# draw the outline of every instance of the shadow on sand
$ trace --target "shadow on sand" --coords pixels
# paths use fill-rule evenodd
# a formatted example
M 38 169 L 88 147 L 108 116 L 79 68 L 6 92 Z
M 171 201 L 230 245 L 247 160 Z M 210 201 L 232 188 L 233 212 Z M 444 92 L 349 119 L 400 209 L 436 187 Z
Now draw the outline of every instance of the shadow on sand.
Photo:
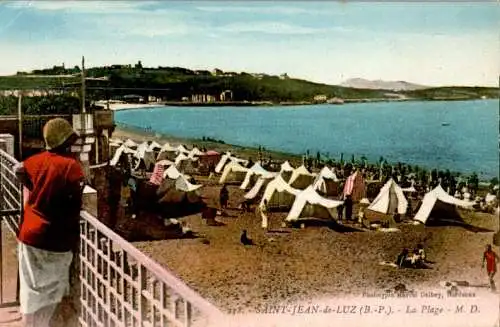
M 448 221 L 437 222 L 433 222 L 427 225 L 430 227 L 434 226 L 437 227 L 460 227 L 465 229 L 468 231 L 476 233 L 485 233 L 494 232 L 493 230 L 481 227 L 475 226 L 472 225 L 462 221 L 458 221 L 446 220 Z
M 335 221 L 331 220 L 318 219 L 314 218 L 302 218 L 292 223 L 291 226 L 295 228 L 300 228 L 302 224 L 305 227 L 327 227 L 332 230 L 342 233 L 357 232 L 363 232 L 363 230 L 355 227 L 340 224 Z

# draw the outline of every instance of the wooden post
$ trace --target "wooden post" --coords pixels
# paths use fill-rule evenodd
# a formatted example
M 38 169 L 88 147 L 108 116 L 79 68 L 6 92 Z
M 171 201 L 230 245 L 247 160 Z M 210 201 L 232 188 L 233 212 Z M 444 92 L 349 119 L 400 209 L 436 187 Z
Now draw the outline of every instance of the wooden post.
M 18 98 L 18 129 L 19 135 L 18 135 L 19 155 L 19 161 L 22 161 L 23 157 L 23 123 L 22 102 L 22 94 L 20 91 Z
M 84 56 L 82 56 L 82 60 L 81 77 L 81 113 L 84 114 L 86 113 L 85 102 L 86 93 L 85 86 L 85 61 Z

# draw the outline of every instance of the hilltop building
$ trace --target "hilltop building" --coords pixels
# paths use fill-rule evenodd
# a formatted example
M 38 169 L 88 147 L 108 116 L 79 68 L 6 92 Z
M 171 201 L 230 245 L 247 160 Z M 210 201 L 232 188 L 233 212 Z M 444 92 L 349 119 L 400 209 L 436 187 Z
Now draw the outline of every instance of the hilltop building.
M 281 80 L 288 80 L 290 78 L 287 73 L 283 73 L 285 74 L 281 74 L 280 77 Z

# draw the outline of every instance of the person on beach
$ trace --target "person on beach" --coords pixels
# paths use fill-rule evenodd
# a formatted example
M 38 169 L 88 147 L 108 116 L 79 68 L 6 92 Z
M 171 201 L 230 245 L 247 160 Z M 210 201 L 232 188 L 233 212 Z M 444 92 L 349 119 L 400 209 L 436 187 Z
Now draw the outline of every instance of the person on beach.
M 396 208 L 394 212 L 392 219 L 393 217 L 393 222 L 391 222 L 391 224 L 398 223 L 402 222 L 401 221 L 401 216 Z
M 358 223 L 361 225 L 363 225 L 364 215 L 364 208 L 360 207 L 358 214 Z
M 249 238 L 247 234 L 247 230 L 243 230 L 241 235 L 240 238 L 240 242 L 244 245 L 252 245 L 254 244 L 252 239 Z
M 345 211 L 345 215 L 346 221 L 348 221 L 352 220 L 352 216 L 353 202 L 351 196 L 352 195 L 347 195 L 345 200 L 344 203 Z
M 407 201 L 408 203 L 407 207 L 406 216 L 407 218 L 411 218 L 413 215 L 412 201 L 410 197 L 409 196 Z
M 268 213 L 267 205 L 267 201 L 265 198 L 262 203 L 259 207 L 259 209 L 262 221 L 262 225 L 261 223 L 262 228 L 268 230 L 268 220 L 267 211 Z
M 18 235 L 18 251 L 20 294 L 20 309 L 26 327 L 48 327 L 52 316 L 58 304 L 69 291 L 70 266 L 73 258 L 73 252 L 79 244 L 79 214 L 81 209 L 84 184 L 84 173 L 80 163 L 69 151 L 72 144 L 78 139 L 78 135 L 73 129 L 69 122 L 61 118 L 48 120 L 43 129 L 43 135 L 47 150 L 30 157 L 15 167 L 16 174 L 19 179 L 30 192 L 25 205 Z
M 337 217 L 338 221 L 340 221 L 341 222 L 343 218 L 344 205 L 342 204 L 340 204 L 337 208 Z
M 225 210 L 227 207 L 227 205 L 229 197 L 229 192 L 228 192 L 226 184 L 224 184 L 221 189 L 220 192 L 219 196 L 220 206 L 222 210 Z
M 492 247 L 489 243 L 486 248 L 486 250 L 483 254 L 482 264 L 482 268 L 484 268 L 486 262 L 486 268 L 487 274 L 489 278 L 490 288 L 494 291 L 496 290 L 496 286 L 494 281 L 494 277 L 496 273 L 497 268 L 496 267 L 498 263 L 497 261 L 499 258 L 497 254 L 492 250 Z
M 251 212 L 251 205 L 250 200 L 246 199 L 245 200 L 241 202 L 241 209 L 245 212 Z
M 396 260 L 396 265 L 400 268 L 402 268 L 406 266 L 408 261 L 409 255 L 409 250 L 406 248 L 404 248 L 400 254 L 398 256 Z
M 426 263 L 427 258 L 425 250 L 422 244 L 418 244 L 416 250 L 416 252 L 418 256 L 419 262 L 423 264 Z
M 138 196 L 137 187 L 137 183 L 135 178 L 131 176 L 128 180 L 128 187 L 130 191 L 130 196 L 128 201 L 129 205 L 129 209 L 132 214 L 131 218 L 134 219 L 136 218 L 138 214 L 137 205 Z

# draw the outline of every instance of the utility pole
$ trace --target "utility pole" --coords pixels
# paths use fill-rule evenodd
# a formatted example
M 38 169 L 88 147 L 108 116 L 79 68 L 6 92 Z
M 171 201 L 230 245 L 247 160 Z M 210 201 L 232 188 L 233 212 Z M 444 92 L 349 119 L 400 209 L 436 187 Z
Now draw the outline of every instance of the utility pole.
M 81 105 L 80 112 L 73 115 L 73 126 L 80 134 L 80 139 L 76 143 L 74 147 L 75 152 L 79 153 L 80 160 L 83 166 L 86 178 L 89 178 L 90 174 L 89 165 L 89 153 L 91 145 L 93 142 L 93 137 L 92 132 L 93 127 L 92 116 L 86 113 L 85 102 L 85 60 L 83 55 L 82 58 L 81 85 Z
M 85 61 L 84 56 L 82 56 L 82 60 L 81 77 L 81 102 L 82 100 L 81 107 L 81 113 L 84 114 L 86 113 L 85 102 L 86 93 L 85 92 Z

